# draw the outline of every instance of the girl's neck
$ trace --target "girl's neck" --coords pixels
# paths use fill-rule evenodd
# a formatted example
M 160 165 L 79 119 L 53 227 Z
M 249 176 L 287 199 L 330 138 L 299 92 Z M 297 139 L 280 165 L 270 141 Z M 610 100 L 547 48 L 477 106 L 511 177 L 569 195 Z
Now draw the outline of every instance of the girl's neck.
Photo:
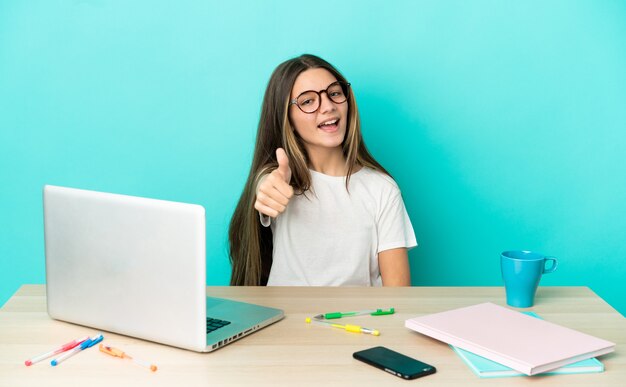
M 332 176 L 345 176 L 348 171 L 345 158 L 341 147 L 334 148 L 322 148 L 308 149 L 307 151 L 309 158 L 309 167 L 317 172 Z

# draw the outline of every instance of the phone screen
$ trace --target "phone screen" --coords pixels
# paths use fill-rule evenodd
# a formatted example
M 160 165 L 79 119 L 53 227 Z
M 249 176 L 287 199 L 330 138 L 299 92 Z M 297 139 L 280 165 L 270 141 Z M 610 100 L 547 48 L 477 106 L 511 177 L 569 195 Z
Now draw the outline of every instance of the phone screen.
M 404 379 L 411 379 L 435 373 L 436 371 L 435 367 L 386 348 L 380 346 L 353 353 L 353 357 L 364 362 Z

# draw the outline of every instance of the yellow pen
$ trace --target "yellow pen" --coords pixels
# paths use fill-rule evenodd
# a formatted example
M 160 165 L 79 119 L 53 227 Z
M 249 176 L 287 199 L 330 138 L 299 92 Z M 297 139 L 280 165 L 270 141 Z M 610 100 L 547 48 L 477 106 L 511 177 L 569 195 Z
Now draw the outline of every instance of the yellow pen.
M 336 328 L 343 329 L 349 332 L 370 334 L 378 337 L 381 333 L 377 330 L 354 325 L 347 324 L 343 325 L 324 321 L 321 321 L 317 319 L 312 319 L 308 317 L 304 320 L 308 323 L 312 322 L 317 324 Z

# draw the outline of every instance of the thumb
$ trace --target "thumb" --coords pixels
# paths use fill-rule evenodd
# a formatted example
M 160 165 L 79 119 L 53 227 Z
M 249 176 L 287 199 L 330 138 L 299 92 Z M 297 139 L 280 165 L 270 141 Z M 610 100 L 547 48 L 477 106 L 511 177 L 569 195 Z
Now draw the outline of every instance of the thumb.
M 284 179 L 286 183 L 289 183 L 291 179 L 291 170 L 289 166 L 289 160 L 285 151 L 283 148 L 278 148 L 276 151 L 276 155 L 278 163 L 278 169 L 277 169 Z

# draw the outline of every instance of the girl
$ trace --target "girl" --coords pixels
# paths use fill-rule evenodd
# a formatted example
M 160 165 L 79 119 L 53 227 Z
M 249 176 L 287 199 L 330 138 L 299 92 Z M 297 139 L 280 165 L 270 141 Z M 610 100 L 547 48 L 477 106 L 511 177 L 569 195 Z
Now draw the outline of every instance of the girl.
M 303 285 L 410 286 L 410 276 L 407 249 L 416 246 L 415 236 L 398 187 L 387 171 L 369 154 L 362 139 L 358 110 L 350 84 L 331 64 L 314 55 L 303 55 L 280 64 L 272 74 L 264 97 L 251 170 L 230 224 L 229 237 L 232 268 L 231 285 Z

